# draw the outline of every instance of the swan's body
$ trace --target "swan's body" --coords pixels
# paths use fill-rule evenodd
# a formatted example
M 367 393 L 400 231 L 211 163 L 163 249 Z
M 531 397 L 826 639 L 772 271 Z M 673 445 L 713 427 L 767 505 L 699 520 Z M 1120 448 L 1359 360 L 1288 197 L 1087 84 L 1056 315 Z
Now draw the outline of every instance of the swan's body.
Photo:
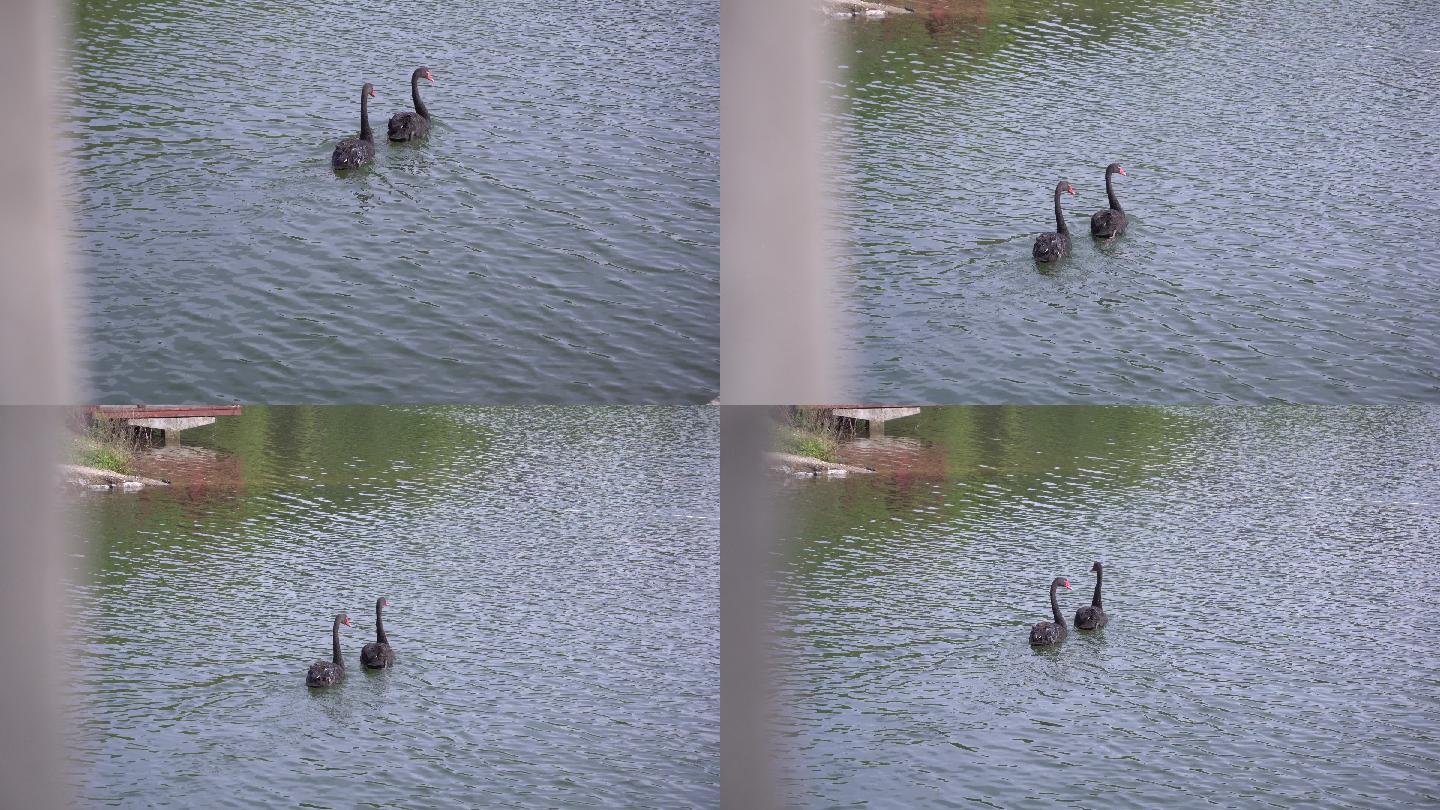
M 382 597 L 377 599 L 376 606 L 376 626 L 377 640 L 366 644 L 362 649 L 361 660 L 363 667 L 374 669 L 381 669 L 391 667 L 396 659 L 384 630 L 381 615 L 382 607 L 390 605 L 388 600 Z
M 402 142 L 422 138 L 428 135 L 430 128 L 430 119 L 428 110 L 421 98 L 418 85 L 419 79 L 423 77 L 433 83 L 433 76 L 428 68 L 420 67 L 413 72 L 411 82 L 414 111 L 406 111 L 394 114 L 389 120 L 387 128 L 389 141 Z
M 365 83 L 362 90 L 361 103 L 361 128 L 358 137 L 344 139 L 336 145 L 332 154 L 332 166 L 337 169 L 356 168 L 372 162 L 375 152 L 373 134 L 368 118 L 368 99 L 376 95 L 372 83 Z
M 353 626 L 349 617 L 342 613 L 336 615 L 332 629 L 332 641 L 333 653 L 331 662 L 317 661 L 311 665 L 307 672 L 306 683 L 307 687 L 323 687 L 335 685 L 343 679 L 345 672 L 340 648 L 339 629 L 342 623 L 348 627 Z
M 1034 259 L 1041 262 L 1054 262 L 1070 254 L 1071 242 L 1067 226 L 1064 220 L 1060 200 L 1061 194 L 1065 192 L 1075 194 L 1072 185 L 1062 180 L 1057 184 L 1054 194 L 1054 209 L 1057 231 L 1045 233 L 1036 238 L 1032 252 Z
M 1034 625 L 1031 629 L 1028 642 L 1033 646 L 1043 646 L 1057 643 L 1065 639 L 1068 631 L 1058 605 L 1057 588 L 1072 589 L 1067 579 L 1062 577 L 1057 577 L 1052 581 L 1049 592 L 1053 618 L 1053 622 L 1041 622 Z
M 1116 173 L 1127 175 L 1119 163 L 1113 163 L 1106 167 L 1105 183 L 1109 207 L 1093 214 L 1091 220 L 1091 233 L 1094 237 L 1109 238 L 1125 233 L 1128 222 L 1112 186 L 1112 176 Z
M 1108 622 L 1108 616 L 1104 613 L 1102 605 L 1101 588 L 1103 576 L 1103 565 L 1097 561 L 1093 565 L 1091 571 L 1096 574 L 1097 579 L 1091 605 L 1080 607 L 1076 612 L 1074 622 L 1077 629 L 1090 630 L 1103 628 Z

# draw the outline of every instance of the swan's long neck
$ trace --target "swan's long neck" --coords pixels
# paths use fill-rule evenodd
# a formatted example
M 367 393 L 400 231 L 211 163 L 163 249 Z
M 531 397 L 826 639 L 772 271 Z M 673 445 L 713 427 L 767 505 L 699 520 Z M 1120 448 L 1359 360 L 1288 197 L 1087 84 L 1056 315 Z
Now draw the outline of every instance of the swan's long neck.
M 1099 608 L 1102 606 L 1101 595 L 1101 588 L 1103 576 L 1103 568 L 1096 568 L 1096 584 L 1092 600 L 1092 606 Z
M 1052 609 L 1053 619 L 1056 624 L 1064 624 L 1064 620 L 1061 614 L 1058 603 L 1057 590 L 1057 586 L 1052 584 L 1050 591 L 1050 598 Z
M 1106 189 L 1109 208 L 1118 211 L 1123 210 L 1113 189 L 1112 180 L 1114 173 L 1114 169 L 1107 169 L 1106 176 Z
M 385 633 L 381 617 L 381 611 L 384 600 L 377 600 L 376 607 L 376 619 L 377 641 L 380 643 L 389 643 Z
M 369 140 L 373 139 L 373 132 L 370 125 L 368 115 L 368 99 L 369 95 L 366 90 L 362 90 L 361 107 L 361 122 L 360 139 Z
M 1064 220 L 1061 205 L 1061 196 L 1063 188 L 1057 185 L 1054 196 L 1054 210 L 1058 233 L 1068 233 L 1068 229 Z M 1054 593 L 1052 588 L 1052 598 Z
M 429 119 L 428 110 L 421 98 L 418 81 L 421 77 L 419 73 L 412 74 L 412 97 L 414 106 L 417 113 L 423 117 Z
M 343 660 L 341 654 L 339 634 L 340 620 L 338 616 L 334 621 L 332 628 L 333 663 L 343 666 Z

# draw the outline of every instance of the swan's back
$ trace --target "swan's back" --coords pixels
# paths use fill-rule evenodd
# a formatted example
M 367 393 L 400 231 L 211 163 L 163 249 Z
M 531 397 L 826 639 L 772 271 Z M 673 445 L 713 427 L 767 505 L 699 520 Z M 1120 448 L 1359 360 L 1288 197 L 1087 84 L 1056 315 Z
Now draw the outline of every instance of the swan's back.
M 337 144 L 332 154 L 332 166 L 336 168 L 355 168 L 367 164 L 374 156 L 374 146 L 373 141 L 356 137 L 343 140 Z
M 1036 240 L 1032 252 L 1033 259 L 1043 262 L 1053 262 L 1069 254 L 1070 242 L 1068 235 L 1053 232 L 1040 235 Z
M 381 669 L 391 667 L 396 659 L 392 647 L 387 643 L 377 641 L 368 643 L 362 648 L 361 657 L 362 664 L 367 668 Z
M 1056 643 L 1064 639 L 1067 634 L 1066 625 L 1050 622 L 1042 622 L 1033 626 L 1030 632 L 1029 643 L 1035 646 L 1042 646 Z
M 311 665 L 307 673 L 306 680 L 307 686 L 314 687 L 330 686 L 338 683 L 343 679 L 344 673 L 343 667 L 332 662 L 318 661 Z
M 1091 230 L 1092 236 L 1107 238 L 1119 235 L 1125 232 L 1128 223 L 1124 212 L 1113 209 L 1104 209 L 1093 214 L 1091 220 Z
M 428 135 L 430 124 L 429 119 L 412 110 L 393 114 L 389 121 L 387 127 L 388 139 L 392 141 L 406 141 L 416 139 Z
M 1076 628 L 1088 630 L 1103 628 L 1108 622 L 1108 617 L 1104 612 L 1102 608 L 1091 605 L 1080 607 L 1076 612 L 1074 621 Z

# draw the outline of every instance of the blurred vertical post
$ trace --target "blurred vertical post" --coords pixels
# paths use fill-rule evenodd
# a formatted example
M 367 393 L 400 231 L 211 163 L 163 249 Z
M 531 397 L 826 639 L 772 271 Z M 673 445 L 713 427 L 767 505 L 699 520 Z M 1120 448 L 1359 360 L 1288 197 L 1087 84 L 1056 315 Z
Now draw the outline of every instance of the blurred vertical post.
M 837 384 L 838 313 L 832 300 L 824 230 L 826 202 L 823 185 L 823 110 L 828 61 L 821 16 L 815 0 L 721 0 L 721 403 L 726 404 L 805 404 L 835 401 Z
M 66 319 L 66 265 L 60 159 L 59 99 L 64 85 L 59 49 L 64 4 L 39 0 L 0 0 L 0 145 L 0 340 L 0 648 L 5 651 L 3 686 L 0 690 L 0 808 L 50 808 L 66 806 L 60 687 L 65 683 L 60 651 L 63 617 L 62 577 L 65 541 L 56 482 L 58 407 L 71 398 Z
M 777 747 L 771 737 L 771 690 L 769 656 L 771 557 L 776 535 L 763 461 L 770 431 L 766 408 L 759 406 L 722 406 L 721 424 L 721 806 L 726 808 L 765 809 L 779 806 Z
M 770 569 L 776 522 L 766 493 L 762 454 L 768 445 L 768 419 L 764 407 L 742 407 L 834 401 L 837 391 L 837 314 L 833 309 L 824 244 L 823 97 L 827 60 L 820 13 L 812 0 L 721 0 L 721 397 L 722 407 L 721 638 L 721 804 L 728 808 L 768 808 L 780 806 L 778 751 L 771 734 L 769 643 Z

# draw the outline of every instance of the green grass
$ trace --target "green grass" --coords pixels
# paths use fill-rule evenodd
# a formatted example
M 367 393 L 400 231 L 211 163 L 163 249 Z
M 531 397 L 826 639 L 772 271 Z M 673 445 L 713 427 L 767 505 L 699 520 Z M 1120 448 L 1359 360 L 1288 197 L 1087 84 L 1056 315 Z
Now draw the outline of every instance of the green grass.
M 796 455 L 809 457 L 827 461 L 834 461 L 838 446 L 837 440 L 831 435 L 816 432 L 792 425 L 781 425 L 776 430 L 776 444 L 779 451 Z
M 131 441 L 124 427 L 116 427 L 102 420 L 96 420 L 86 433 L 72 437 L 68 453 L 69 463 L 125 474 L 131 474 L 134 451 Z

